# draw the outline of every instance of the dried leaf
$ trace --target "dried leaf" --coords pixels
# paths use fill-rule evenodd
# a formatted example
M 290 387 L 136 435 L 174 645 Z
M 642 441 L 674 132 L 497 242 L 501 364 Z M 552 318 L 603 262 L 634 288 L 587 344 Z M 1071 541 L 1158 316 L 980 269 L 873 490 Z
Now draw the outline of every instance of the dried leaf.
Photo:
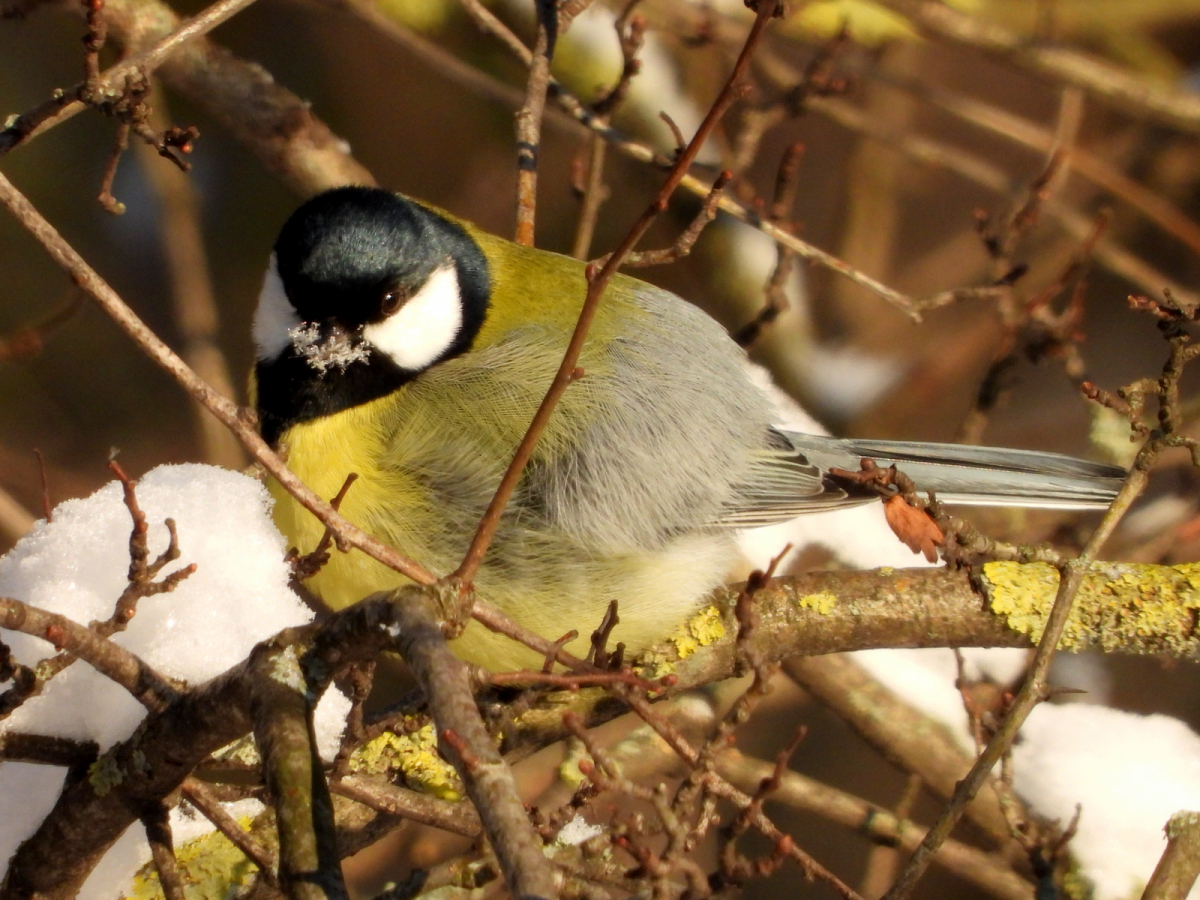
M 937 562 L 937 548 L 944 542 L 945 536 L 934 520 L 924 511 L 911 506 L 898 494 L 884 501 L 885 515 L 889 525 L 900 540 L 915 553 L 922 552 L 928 562 Z

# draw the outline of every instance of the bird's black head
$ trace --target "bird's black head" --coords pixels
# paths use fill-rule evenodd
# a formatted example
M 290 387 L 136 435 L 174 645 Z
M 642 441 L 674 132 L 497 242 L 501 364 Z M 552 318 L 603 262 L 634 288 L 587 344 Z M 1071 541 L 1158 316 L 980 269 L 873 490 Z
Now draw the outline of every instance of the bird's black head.
M 281 229 L 261 295 L 254 325 L 258 408 L 264 437 L 273 444 L 289 426 L 363 403 L 392 392 L 427 368 L 468 350 L 486 315 L 490 290 L 487 262 L 475 241 L 457 224 L 402 197 L 380 189 L 346 186 L 317 195 L 296 210 Z

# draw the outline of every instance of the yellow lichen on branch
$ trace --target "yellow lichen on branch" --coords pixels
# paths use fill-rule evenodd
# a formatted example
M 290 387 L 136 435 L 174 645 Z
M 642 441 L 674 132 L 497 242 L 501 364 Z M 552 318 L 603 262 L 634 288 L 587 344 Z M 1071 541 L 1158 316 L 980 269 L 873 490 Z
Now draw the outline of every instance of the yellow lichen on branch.
M 727 635 L 720 608 L 710 605 L 701 610 L 687 622 L 679 626 L 676 635 L 671 638 L 680 659 L 685 659 L 703 647 L 711 644 Z
M 1170 565 L 1094 563 L 1086 573 L 1062 640 L 1064 650 L 1099 649 L 1122 652 L 1164 652 L 1183 657 L 1200 657 L 1200 638 L 1196 635 L 1200 619 L 1200 563 Z M 1059 584 L 1059 571 L 1044 563 L 989 562 L 983 566 L 983 581 L 988 591 L 992 612 L 1005 617 L 1008 625 L 1038 641 Z
M 438 755 L 436 737 L 432 724 L 426 724 L 408 735 L 388 731 L 366 744 L 351 757 L 350 770 L 357 773 L 380 774 L 402 773 L 404 780 L 412 789 L 431 794 L 442 799 L 456 801 L 462 799 L 465 790 L 453 767 Z

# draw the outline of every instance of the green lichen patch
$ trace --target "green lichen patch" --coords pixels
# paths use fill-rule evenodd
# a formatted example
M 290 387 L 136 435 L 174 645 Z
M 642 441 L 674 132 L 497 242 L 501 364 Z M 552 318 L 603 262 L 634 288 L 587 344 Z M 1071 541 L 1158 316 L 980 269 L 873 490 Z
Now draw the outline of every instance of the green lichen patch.
M 837 596 L 828 591 L 820 591 L 820 592 L 803 595 L 796 600 L 797 606 L 802 609 L 812 610 L 821 615 L 827 615 L 833 612 L 838 604 Z
M 409 787 L 434 795 L 442 799 L 456 801 L 462 799 L 464 789 L 455 769 L 438 755 L 436 738 L 432 724 L 427 724 L 409 733 L 400 734 L 389 731 L 369 742 L 353 754 L 349 762 L 350 771 L 386 776 L 399 772 Z
M 104 797 L 116 787 L 121 784 L 125 777 L 112 755 L 104 755 L 89 767 L 88 779 L 98 797 Z
M 1125 652 L 1166 653 L 1177 656 L 1195 656 L 1200 650 L 1197 631 L 1200 624 L 1200 563 L 1169 565 L 1094 563 L 1085 574 L 1060 645 L 1071 650 L 1099 649 Z M 1059 586 L 1059 572 L 1045 563 L 990 562 L 983 567 L 983 580 L 988 590 L 992 612 L 1005 617 L 1010 628 L 1028 634 L 1035 641 L 1039 640 Z
M 175 853 L 185 887 L 184 894 L 187 900 L 225 900 L 235 894 L 234 889 L 243 885 L 258 871 L 256 866 L 221 833 L 214 831 L 176 847 Z M 161 900 L 163 893 L 153 863 L 147 863 L 134 877 L 132 891 L 128 896 L 133 900 Z M 239 825 L 246 829 L 251 821 L 248 817 L 239 821 Z
M 701 610 L 689 620 L 678 628 L 675 635 L 671 638 L 680 659 L 685 659 L 696 652 L 702 647 L 715 643 L 727 634 L 720 609 L 716 606 L 710 605 Z

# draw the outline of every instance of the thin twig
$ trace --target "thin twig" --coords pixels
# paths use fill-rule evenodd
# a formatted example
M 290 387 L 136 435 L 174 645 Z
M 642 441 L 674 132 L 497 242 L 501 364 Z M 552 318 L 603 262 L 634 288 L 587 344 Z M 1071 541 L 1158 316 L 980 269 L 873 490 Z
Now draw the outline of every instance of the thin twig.
M 904 900 L 916 885 L 938 847 L 947 837 L 997 762 L 1008 750 L 1029 713 L 1046 697 L 1048 671 L 1059 641 L 1067 624 L 1073 602 L 1083 581 L 1084 572 L 1147 483 L 1150 470 L 1162 450 L 1176 442 L 1175 423 L 1171 418 L 1179 380 L 1191 349 L 1186 332 L 1174 322 L 1183 317 L 1168 304 L 1151 305 L 1172 345 L 1171 358 L 1165 366 L 1159 389 L 1161 393 L 1160 430 L 1144 443 L 1122 488 L 1078 557 L 1060 565 L 1060 582 L 1054 603 L 1048 616 L 1027 676 L 1003 720 L 966 777 L 959 782 L 949 803 L 905 866 L 883 900 Z
M 593 134 L 587 139 L 588 155 L 586 163 L 586 178 L 582 193 L 583 198 L 571 254 L 574 258 L 582 260 L 588 258 L 601 205 L 607 197 L 608 191 L 604 183 L 603 175 L 607 144 L 601 136 Z
M 47 473 L 45 462 L 42 452 L 39 448 L 34 448 L 33 451 L 38 463 L 40 480 L 42 492 L 41 495 L 44 518 L 48 523 L 53 521 L 53 517 Z
M 244 830 L 213 795 L 208 785 L 194 777 L 188 777 L 181 786 L 182 795 L 258 868 L 260 878 L 272 887 L 279 887 L 275 870 L 277 862 L 273 855 L 250 834 Z
M 126 122 L 121 122 L 118 126 L 117 135 L 103 174 L 99 193 L 97 198 L 102 207 L 111 214 L 120 215 L 124 213 L 126 209 L 125 205 L 114 197 L 112 190 L 113 184 L 116 174 L 119 160 L 128 148 L 129 140 L 130 125 Z
M 468 804 L 451 802 L 397 786 L 383 779 L 362 775 L 351 775 L 330 782 L 331 791 L 384 813 L 438 828 L 453 833 L 473 838 L 479 835 L 481 827 L 478 815 Z
M 178 691 L 169 681 L 136 656 L 84 626 L 66 617 L 8 598 L 0 597 L 0 627 L 48 640 L 68 657 L 82 659 L 99 672 L 123 687 L 150 711 L 160 710 L 178 697 Z
M 711 107 L 686 150 L 680 156 L 653 201 L 602 267 L 589 266 L 587 271 L 588 289 L 576 326 L 558 371 L 531 423 L 481 521 L 470 546 L 455 575 L 464 584 L 470 584 L 481 563 L 507 504 L 542 432 L 559 399 L 574 379 L 578 358 L 607 283 L 658 215 L 665 210 L 670 196 L 685 177 L 687 170 L 721 117 L 734 101 L 751 56 L 762 35 L 767 22 L 778 8 L 776 0 L 762 0 L 758 8 L 754 25 L 722 91 Z
M 673 263 L 689 255 L 704 229 L 715 219 L 720 199 L 726 187 L 733 177 L 731 172 L 725 170 L 719 173 L 703 203 L 701 209 L 672 245 L 666 248 L 641 251 L 630 251 L 623 265 L 629 268 L 640 268 Z M 601 257 L 596 263 L 603 265 L 608 257 Z

